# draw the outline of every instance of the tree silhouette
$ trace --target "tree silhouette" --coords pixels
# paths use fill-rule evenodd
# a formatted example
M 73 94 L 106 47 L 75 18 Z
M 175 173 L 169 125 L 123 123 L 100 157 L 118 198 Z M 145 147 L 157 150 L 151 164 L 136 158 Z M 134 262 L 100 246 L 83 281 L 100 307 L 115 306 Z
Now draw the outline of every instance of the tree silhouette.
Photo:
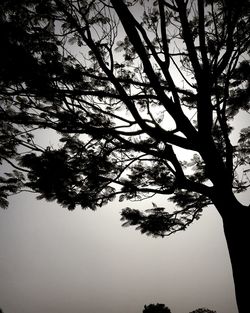
M 216 313 L 216 311 L 214 311 L 204 308 L 199 308 L 195 310 L 189 313 Z
M 177 206 L 172 212 L 156 205 L 143 212 L 127 207 L 122 212 L 123 226 L 135 225 L 142 233 L 155 236 L 166 236 L 185 229 L 201 215 L 203 209 L 212 203 L 221 215 L 231 260 L 239 310 L 243 313 L 248 304 L 247 286 L 249 276 L 248 253 L 245 243 L 248 237 L 249 207 L 240 203 L 235 194 L 246 191 L 249 186 L 248 172 L 250 143 L 250 127 L 240 130 L 237 144 L 232 141 L 232 120 L 237 113 L 249 110 L 249 0 L 188 1 L 180 0 L 133 1 L 113 0 L 47 0 L 2 0 L 0 12 L 0 31 L 2 43 L 0 49 L 0 96 L 1 102 L 0 121 L 0 151 L 1 161 L 13 166 L 14 170 L 1 176 L 0 183 L 0 203 L 3 208 L 8 206 L 7 195 L 29 189 L 38 193 L 40 199 L 55 200 L 72 211 L 76 205 L 86 208 L 96 209 L 119 196 L 119 200 L 142 200 L 157 194 L 164 195 Z M 42 148 L 34 135 L 37 128 L 41 131 L 49 129 L 57 132 L 61 137 L 58 148 Z M 188 151 L 193 156 L 183 161 L 182 151 Z
M 171 313 L 170 309 L 163 304 L 156 303 L 158 304 L 153 304 L 145 305 L 144 308 L 143 313 Z
M 142 313 L 171 313 L 171 310 L 163 304 L 162 304 L 156 303 L 158 304 L 153 304 L 145 305 Z M 199 308 L 189 313 L 216 313 L 216 311 L 213 311 L 209 309 L 205 308 Z

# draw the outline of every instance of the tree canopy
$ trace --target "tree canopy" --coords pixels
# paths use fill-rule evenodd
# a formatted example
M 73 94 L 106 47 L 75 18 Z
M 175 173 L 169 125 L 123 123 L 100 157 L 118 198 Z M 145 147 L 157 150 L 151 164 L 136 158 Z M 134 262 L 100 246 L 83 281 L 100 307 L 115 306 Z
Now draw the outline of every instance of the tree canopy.
M 71 211 L 79 204 L 82 208 L 97 209 L 118 197 L 119 201 L 147 199 L 157 194 L 165 195 L 176 205 L 171 212 L 154 204 L 144 212 L 128 207 L 122 210 L 123 226 L 134 225 L 143 233 L 155 236 L 166 236 L 186 228 L 201 215 L 202 209 L 210 204 L 214 204 L 223 218 L 230 253 L 238 263 L 240 257 L 238 249 L 231 240 L 235 215 L 249 217 L 249 208 L 239 203 L 234 194 L 246 191 L 249 186 L 250 127 L 239 130 L 238 142 L 232 141 L 232 123 L 238 112 L 249 112 L 249 33 L 249 0 L 218 0 L 214 1 L 188 0 L 157 1 L 89 0 L 2 0 L 0 11 L 0 31 L 2 42 L 0 49 L 0 154 L 1 162 L 12 166 L 13 171 L 4 172 L 0 179 L 0 205 L 5 209 L 8 205 L 7 196 L 26 190 L 38 193 L 38 199 L 54 200 Z M 36 133 L 52 130 L 61 136 L 57 146 L 42 147 L 36 139 Z M 191 157 L 183 158 L 183 151 L 187 151 Z M 235 232 L 240 236 L 239 229 Z
M 189 313 L 216 313 L 216 311 L 213 311 L 209 309 L 205 308 L 199 308 Z
M 156 194 L 173 195 L 169 198 L 181 208 L 170 214 L 154 205 L 146 214 L 127 207 L 121 214 L 125 224 L 137 225 L 142 232 L 161 236 L 184 228 L 200 215 L 202 208 L 211 203 L 213 185 L 221 183 L 230 185 L 235 192 L 242 192 L 248 187 L 249 181 L 246 168 L 239 175 L 236 171 L 249 163 L 249 128 L 242 129 L 237 145 L 232 145 L 229 137 L 231 130 L 230 122 L 240 110 L 248 111 L 249 87 L 249 64 L 247 59 L 249 46 L 249 25 L 247 18 L 248 1 L 237 2 L 207 1 L 205 6 L 199 1 L 153 1 L 133 1 L 126 4 L 122 1 L 30 1 L 3 1 L 1 12 L 1 33 L 3 43 L 1 47 L 1 160 L 17 159 L 16 170 L 1 179 L 1 205 L 6 208 L 8 194 L 28 187 L 40 194 L 39 198 L 54 200 L 71 210 L 77 205 L 94 209 L 107 203 L 119 194 L 119 200 L 130 199 L 140 200 Z M 41 147 L 34 140 L 34 129 L 54 129 L 61 135 L 60 144 L 57 149 Z M 194 152 L 191 160 L 184 162 L 178 157 L 176 147 Z M 214 153 L 212 160 L 207 160 L 207 149 Z M 127 35 L 121 35 L 121 23 Z M 28 174 L 23 175 L 20 167 Z
M 163 304 L 157 303 L 158 304 L 153 304 L 145 305 L 144 308 L 143 313 L 171 313 L 170 309 Z
M 156 303 L 158 304 L 154 304 L 144 305 L 144 308 L 142 313 L 171 313 L 171 310 L 164 304 Z M 216 313 L 216 311 L 213 311 L 209 309 L 205 308 L 199 308 L 189 313 Z

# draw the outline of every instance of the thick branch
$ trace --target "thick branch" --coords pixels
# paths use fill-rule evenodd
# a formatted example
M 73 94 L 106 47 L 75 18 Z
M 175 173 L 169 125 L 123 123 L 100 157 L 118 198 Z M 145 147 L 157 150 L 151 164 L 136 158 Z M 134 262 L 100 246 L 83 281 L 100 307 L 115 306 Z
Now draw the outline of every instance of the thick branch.
M 183 32 L 183 38 L 185 42 L 189 56 L 194 72 L 196 79 L 197 83 L 199 81 L 200 77 L 200 72 L 201 70 L 193 39 L 192 33 L 191 32 L 189 23 L 187 17 L 187 12 L 186 3 L 182 0 L 176 0 L 176 1 L 178 8 L 181 23 Z
M 196 141 L 196 131 L 188 119 L 184 114 L 179 106 L 167 97 L 159 82 L 159 80 L 155 73 L 149 60 L 148 55 L 139 35 L 137 29 L 137 24 L 134 18 L 129 10 L 122 0 L 111 0 L 112 3 L 119 17 L 128 36 L 130 41 L 133 45 L 142 62 L 144 66 L 144 70 L 148 77 L 155 91 L 159 98 L 159 100 L 164 106 L 169 113 L 174 119 L 177 125 L 177 128 L 181 130 L 187 137 L 194 142 Z
M 209 64 L 207 54 L 206 44 L 205 33 L 205 28 L 204 9 L 204 1 L 202 0 L 198 0 L 198 4 L 199 20 L 199 39 L 201 55 L 202 56 L 203 70 L 202 68 L 204 74 L 208 75 L 210 74 L 209 71 Z

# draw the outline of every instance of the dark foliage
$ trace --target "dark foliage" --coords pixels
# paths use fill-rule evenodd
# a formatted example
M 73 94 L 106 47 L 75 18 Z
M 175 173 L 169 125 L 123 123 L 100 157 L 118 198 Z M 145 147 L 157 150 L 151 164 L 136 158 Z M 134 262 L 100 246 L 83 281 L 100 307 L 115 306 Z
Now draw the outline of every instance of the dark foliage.
M 205 308 L 199 308 L 189 313 L 216 313 L 216 311 L 213 311 L 209 309 Z
M 144 308 L 143 313 L 171 313 L 170 309 L 163 304 L 156 303 L 158 304 L 153 304 L 145 305 Z

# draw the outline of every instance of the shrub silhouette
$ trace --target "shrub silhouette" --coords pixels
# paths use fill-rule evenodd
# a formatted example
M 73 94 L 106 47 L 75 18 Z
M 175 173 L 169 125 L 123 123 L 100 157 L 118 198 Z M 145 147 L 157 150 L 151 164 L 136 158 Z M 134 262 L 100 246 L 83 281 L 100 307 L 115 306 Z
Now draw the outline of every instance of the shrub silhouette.
M 153 304 L 145 305 L 144 308 L 143 313 L 171 313 L 170 309 L 163 304 L 157 303 L 158 304 Z

